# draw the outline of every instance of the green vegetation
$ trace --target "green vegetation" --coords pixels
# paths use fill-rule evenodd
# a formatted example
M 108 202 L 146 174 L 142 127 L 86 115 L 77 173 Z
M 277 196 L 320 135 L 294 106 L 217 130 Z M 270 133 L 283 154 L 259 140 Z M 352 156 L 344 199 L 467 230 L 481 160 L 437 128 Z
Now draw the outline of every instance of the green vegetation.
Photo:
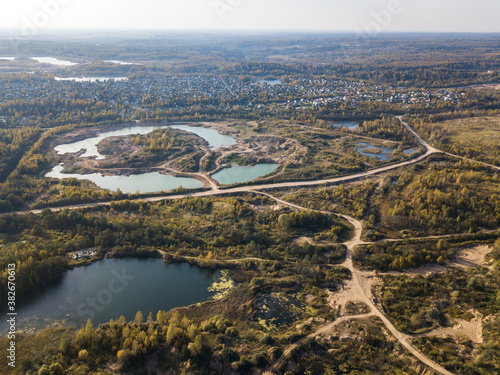
M 483 340 L 480 344 L 464 336 L 440 338 L 432 335 L 414 339 L 414 343 L 428 356 L 456 374 L 490 374 L 498 371 L 499 338 L 498 333 L 500 305 L 499 291 L 500 283 L 500 241 L 497 240 L 494 251 L 490 254 L 491 267 L 476 267 L 466 271 L 453 269 L 446 270 L 443 274 L 436 274 L 428 277 L 384 276 L 384 284 L 376 291 L 385 310 L 400 330 L 408 332 L 426 332 L 434 328 L 452 326 L 457 319 L 468 321 L 479 318 L 480 328 L 476 328 L 482 335 Z
M 77 179 L 51 180 L 42 176 L 60 161 L 72 173 L 170 169 L 182 172 L 210 172 L 229 162 L 245 166 L 272 160 L 281 166 L 271 175 L 242 185 L 323 179 L 351 175 L 415 158 L 426 150 L 395 116 L 402 116 L 429 144 L 450 153 L 499 166 L 500 91 L 494 87 L 486 89 L 445 87 L 498 82 L 499 38 L 483 35 L 438 36 L 384 35 L 365 41 L 341 34 L 256 37 L 215 37 L 207 44 L 187 37 L 167 43 L 161 38 L 112 41 L 106 38 L 22 42 L 15 52 L 7 41 L 0 41 L 0 48 L 8 55 L 33 55 L 34 50 L 87 63 L 61 69 L 39 64 L 28 58 L 0 63 L 0 214 L 0 248 L 0 296 L 7 294 L 7 264 L 16 263 L 16 297 L 21 299 L 62 278 L 66 271 L 106 257 L 156 257 L 168 262 L 187 262 L 200 267 L 224 270 L 224 283 L 233 286 L 212 301 L 144 317 L 140 311 L 130 323 L 123 317 L 95 327 L 90 321 L 83 327 L 50 327 L 38 332 L 17 332 L 17 367 L 11 373 L 33 375 L 170 373 L 190 375 L 262 373 L 276 363 L 278 375 L 341 374 L 387 374 L 412 375 L 430 370 L 410 356 L 382 322 L 374 316 L 351 317 L 371 313 L 365 298 L 342 301 L 344 295 L 356 295 L 358 287 L 344 294 L 346 285 L 370 280 L 362 273 L 351 275 L 350 254 L 356 267 L 376 272 L 373 292 L 376 302 L 398 330 L 416 335 L 413 342 L 425 355 L 459 375 L 499 374 L 500 284 L 500 178 L 496 169 L 437 153 L 426 160 L 345 184 L 269 190 L 272 195 L 307 209 L 295 211 L 266 196 L 249 192 L 156 202 L 130 201 L 147 195 L 114 193 Z M 238 145 L 212 151 L 200 137 L 174 129 L 159 129 L 150 134 L 106 139 L 97 146 L 106 160 L 81 159 L 78 155 L 57 155 L 53 148 L 61 139 L 74 140 L 137 121 L 144 124 L 201 123 L 237 138 Z M 464 269 L 450 267 L 459 250 L 477 245 L 488 246 L 497 240 L 487 260 L 467 263 Z M 99 82 L 56 81 L 53 76 L 127 76 L 127 80 Z M 14 211 L 105 201 L 110 205 L 19 214 Z M 477 325 L 480 338 L 448 335 L 456 322 Z M 362 239 L 375 242 L 354 247 L 353 226 L 341 214 L 362 220 Z M 98 250 L 95 258 L 79 261 L 68 258 L 69 253 L 90 248 Z M 408 269 L 432 264 L 436 272 L 423 277 Z M 360 123 L 356 130 L 333 126 L 341 119 Z M 141 62 L 131 66 L 103 63 L 110 58 Z M 277 85 L 255 84 L 264 77 L 281 80 Z M 359 143 L 369 144 L 363 150 L 387 160 L 358 153 Z M 9 339 L 0 337 L 0 351 L 7 352 Z M 193 191 L 180 187 L 168 194 L 187 194 Z M 293 351 L 280 362 L 281 353 L 297 344 Z M 445 335 L 433 336 L 434 329 L 444 329 Z M 6 358 L 0 357 L 1 372 Z
M 394 180 L 389 178 L 384 182 L 381 193 L 377 198 L 374 209 L 370 213 L 369 223 L 371 229 L 381 232 L 391 237 L 414 236 L 422 236 L 436 234 L 474 233 L 481 228 L 494 229 L 500 227 L 500 179 L 499 175 L 486 168 L 472 169 L 469 163 L 461 161 L 444 165 L 437 165 L 431 162 L 425 166 L 417 165 L 399 173 Z
M 65 210 L 54 213 L 46 209 L 39 215 L 10 215 L 0 216 L 0 233 L 9 234 L 9 242 L 2 247 L 0 267 L 6 274 L 7 264 L 17 263 L 20 281 L 17 292 L 25 293 L 61 276 L 69 265 L 64 255 L 69 252 L 95 247 L 100 251 L 111 251 L 118 256 L 156 255 L 158 249 L 175 256 L 189 256 L 204 259 L 218 259 L 248 257 L 255 257 L 272 260 L 279 259 L 317 263 L 340 262 L 344 253 L 343 247 L 331 245 L 350 236 L 351 229 L 348 223 L 334 215 L 325 215 L 314 212 L 294 213 L 287 210 L 275 211 L 268 208 L 263 211 L 253 211 L 248 203 L 268 205 L 267 198 L 251 197 L 246 199 L 224 198 L 203 199 L 195 198 L 155 204 L 133 203 L 126 201 L 112 203 L 111 207 L 104 207 L 84 212 Z M 327 240 L 328 244 L 299 244 L 292 239 L 301 236 L 306 232 L 312 234 L 318 242 Z M 5 290 L 7 278 L 3 277 L 0 282 L 1 291 Z
M 465 112 L 454 113 L 447 116 L 422 116 L 411 120 L 412 125 L 416 126 L 420 133 L 426 135 L 430 141 L 438 147 L 449 152 L 476 160 L 489 163 L 500 166 L 500 155 L 498 147 L 500 140 L 500 116 L 483 116 L 488 113 L 493 114 L 493 110 L 488 112 Z M 448 121 L 447 118 L 454 118 Z

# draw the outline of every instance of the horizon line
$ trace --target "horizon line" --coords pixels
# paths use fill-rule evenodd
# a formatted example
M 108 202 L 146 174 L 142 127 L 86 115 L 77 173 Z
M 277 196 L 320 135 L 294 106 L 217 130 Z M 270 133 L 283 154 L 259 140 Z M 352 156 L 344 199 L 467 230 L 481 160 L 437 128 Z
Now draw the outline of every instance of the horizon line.
M 372 36 L 383 35 L 406 34 L 452 34 L 493 35 L 500 34 L 500 31 L 450 31 L 414 30 L 388 30 L 377 32 L 369 32 L 358 29 L 343 30 L 323 29 L 256 29 L 240 29 L 236 28 L 232 29 L 224 28 L 125 28 L 112 29 L 108 28 L 91 28 L 87 29 L 79 28 L 46 28 L 41 32 L 35 34 L 21 33 L 18 29 L 10 28 L 2 28 L 0 25 L 0 34 L 7 34 L 26 37 L 48 36 L 70 32 L 77 33 L 104 33 L 108 34 L 133 33 L 165 33 L 174 32 L 187 33 L 206 32 L 220 34 L 228 33 L 235 34 L 249 33 L 258 34 L 281 34 L 285 33 L 292 34 L 365 34 Z

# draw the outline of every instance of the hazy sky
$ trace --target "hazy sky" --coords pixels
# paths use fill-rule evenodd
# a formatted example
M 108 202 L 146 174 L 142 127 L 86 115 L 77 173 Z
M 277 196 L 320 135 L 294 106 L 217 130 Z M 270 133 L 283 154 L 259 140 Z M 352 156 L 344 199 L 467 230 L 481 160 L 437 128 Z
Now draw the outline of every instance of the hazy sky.
M 19 0 L 0 0 L 0 28 L 16 30 L 27 33 L 41 32 L 56 28 L 77 29 L 254 29 L 321 30 L 420 31 L 487 32 L 500 32 L 500 0 L 298 0 Z

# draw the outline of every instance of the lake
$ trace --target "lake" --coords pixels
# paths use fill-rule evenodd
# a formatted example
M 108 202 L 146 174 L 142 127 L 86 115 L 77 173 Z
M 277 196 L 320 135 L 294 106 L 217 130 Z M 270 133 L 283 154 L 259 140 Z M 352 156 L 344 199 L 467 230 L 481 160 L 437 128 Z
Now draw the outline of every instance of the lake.
M 216 149 L 220 147 L 228 147 L 237 143 L 233 137 L 227 135 L 219 134 L 216 130 L 199 126 L 179 125 L 171 125 L 170 128 L 182 130 L 196 134 L 207 141 L 212 149 Z
M 47 57 L 31 57 L 31 59 L 32 59 L 39 62 L 40 63 L 44 63 L 53 65 L 64 66 L 71 66 L 78 65 L 78 63 L 75 63 L 70 61 L 62 60 L 57 59 L 59 58 Z
M 99 134 L 95 137 L 88 138 L 83 140 L 68 144 L 59 145 L 54 148 L 57 154 L 61 155 L 69 153 L 77 153 L 83 149 L 86 151 L 79 157 L 94 157 L 98 160 L 104 159 L 106 157 L 98 153 L 98 144 L 103 140 L 110 137 L 119 136 L 124 136 L 140 134 L 143 135 L 153 132 L 154 130 L 169 127 L 193 133 L 205 139 L 213 149 L 220 147 L 226 147 L 235 144 L 236 140 L 230 136 L 220 134 L 215 130 L 207 128 L 185 125 L 173 125 L 169 126 L 165 125 L 159 125 L 155 126 L 133 126 Z
M 230 168 L 224 168 L 211 176 L 215 180 L 221 184 L 226 185 L 251 181 L 257 178 L 268 174 L 276 170 L 280 166 L 275 163 L 261 163 L 253 166 L 240 166 L 236 164 L 232 164 Z
M 133 320 L 137 311 L 141 311 L 145 319 L 151 311 L 154 315 L 160 310 L 168 310 L 205 301 L 216 295 L 216 291 L 209 291 L 212 285 L 221 280 L 221 273 L 206 270 L 186 264 L 165 264 L 161 259 L 147 259 L 125 258 L 123 259 L 105 259 L 84 267 L 79 267 L 68 271 L 61 280 L 27 297 L 19 297 L 17 301 L 18 313 L 18 329 L 36 324 L 42 328 L 48 323 L 57 320 L 66 320 L 70 324 L 79 327 L 90 317 L 95 325 L 119 318 L 123 314 L 128 321 Z M 7 327 L 5 319 L 0 322 L 0 331 L 4 331 Z
M 89 180 L 95 183 L 98 187 L 115 192 L 119 189 L 126 194 L 133 194 L 137 192 L 142 193 L 149 193 L 172 190 L 181 187 L 191 189 L 195 189 L 203 187 L 203 183 L 196 179 L 183 177 L 176 177 L 155 172 L 138 174 L 133 174 L 129 176 L 121 175 L 115 175 L 109 176 L 98 173 L 88 174 L 72 174 L 62 173 L 63 165 L 57 165 L 49 172 L 44 177 L 62 179 L 75 178 L 79 180 Z
M 357 151 L 361 154 L 365 156 L 379 158 L 377 159 L 385 161 L 391 159 L 392 155 L 393 149 L 385 147 L 378 146 L 374 146 L 368 143 L 363 142 L 359 142 L 358 144 L 357 142 Z M 381 151 L 380 154 L 376 153 L 378 154 L 363 151 L 367 149 L 377 149 Z
M 261 79 L 256 82 L 260 84 L 264 84 L 264 83 L 272 86 L 277 85 L 281 85 L 283 84 L 281 80 L 279 79 L 275 79 L 271 80 Z
M 104 82 L 112 80 L 117 81 L 126 81 L 129 79 L 126 77 L 71 77 L 65 78 L 55 77 L 53 78 L 57 81 L 64 81 L 85 82 Z
M 350 130 L 355 130 L 358 128 L 359 124 L 360 123 L 349 121 L 344 121 L 340 122 L 337 122 L 333 124 L 333 127 L 339 127 L 346 128 Z

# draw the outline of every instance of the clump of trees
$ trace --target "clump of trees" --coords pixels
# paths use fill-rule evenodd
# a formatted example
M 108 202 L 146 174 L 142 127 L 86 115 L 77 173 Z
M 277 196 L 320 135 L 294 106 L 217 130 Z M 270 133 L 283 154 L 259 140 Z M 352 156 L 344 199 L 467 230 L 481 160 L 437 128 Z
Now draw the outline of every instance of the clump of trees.
M 145 320 L 142 312 L 138 312 L 132 322 L 127 322 L 123 316 L 95 328 L 89 319 L 87 324 L 72 335 L 66 335 L 62 337 L 56 354 L 49 353 L 44 357 L 21 363 L 20 370 L 25 374 L 69 374 L 94 373 L 107 364 L 112 364 L 122 371 L 135 371 L 142 367 L 153 354 L 158 358 L 160 363 L 169 363 L 169 369 L 215 372 L 217 368 L 249 368 L 255 365 L 236 351 L 234 346 L 240 341 L 235 323 L 220 315 L 196 322 L 177 312 L 171 313 L 159 311 L 155 318 L 151 312 Z M 267 354 L 259 354 L 258 367 L 264 366 L 268 363 Z
M 414 135 L 409 132 L 396 117 L 382 117 L 384 118 L 370 121 L 364 121 L 358 126 L 357 131 L 359 133 L 368 135 L 372 137 L 392 140 L 402 142 L 402 146 L 417 146 L 417 142 Z
M 425 241 L 412 243 L 411 241 L 395 242 L 380 242 L 356 248 L 353 254 L 353 259 L 359 266 L 378 269 L 382 271 L 397 270 L 402 270 L 408 268 L 415 268 L 425 264 L 437 263 L 442 264 L 447 260 L 454 258 L 455 254 L 455 247 L 450 245 L 446 240 L 442 239 L 438 241 Z
M 452 234 L 478 231 L 480 228 L 493 229 L 500 226 L 500 176 L 487 169 L 473 170 L 463 161 L 447 166 L 441 166 L 430 164 L 424 171 L 419 165 L 399 174 L 398 179 L 395 184 L 385 184 L 383 193 L 377 201 L 377 209 L 371 218 L 371 225 L 375 227 L 378 216 L 380 225 L 377 229 L 393 235 L 401 235 L 405 233 L 423 236 L 431 234 Z

